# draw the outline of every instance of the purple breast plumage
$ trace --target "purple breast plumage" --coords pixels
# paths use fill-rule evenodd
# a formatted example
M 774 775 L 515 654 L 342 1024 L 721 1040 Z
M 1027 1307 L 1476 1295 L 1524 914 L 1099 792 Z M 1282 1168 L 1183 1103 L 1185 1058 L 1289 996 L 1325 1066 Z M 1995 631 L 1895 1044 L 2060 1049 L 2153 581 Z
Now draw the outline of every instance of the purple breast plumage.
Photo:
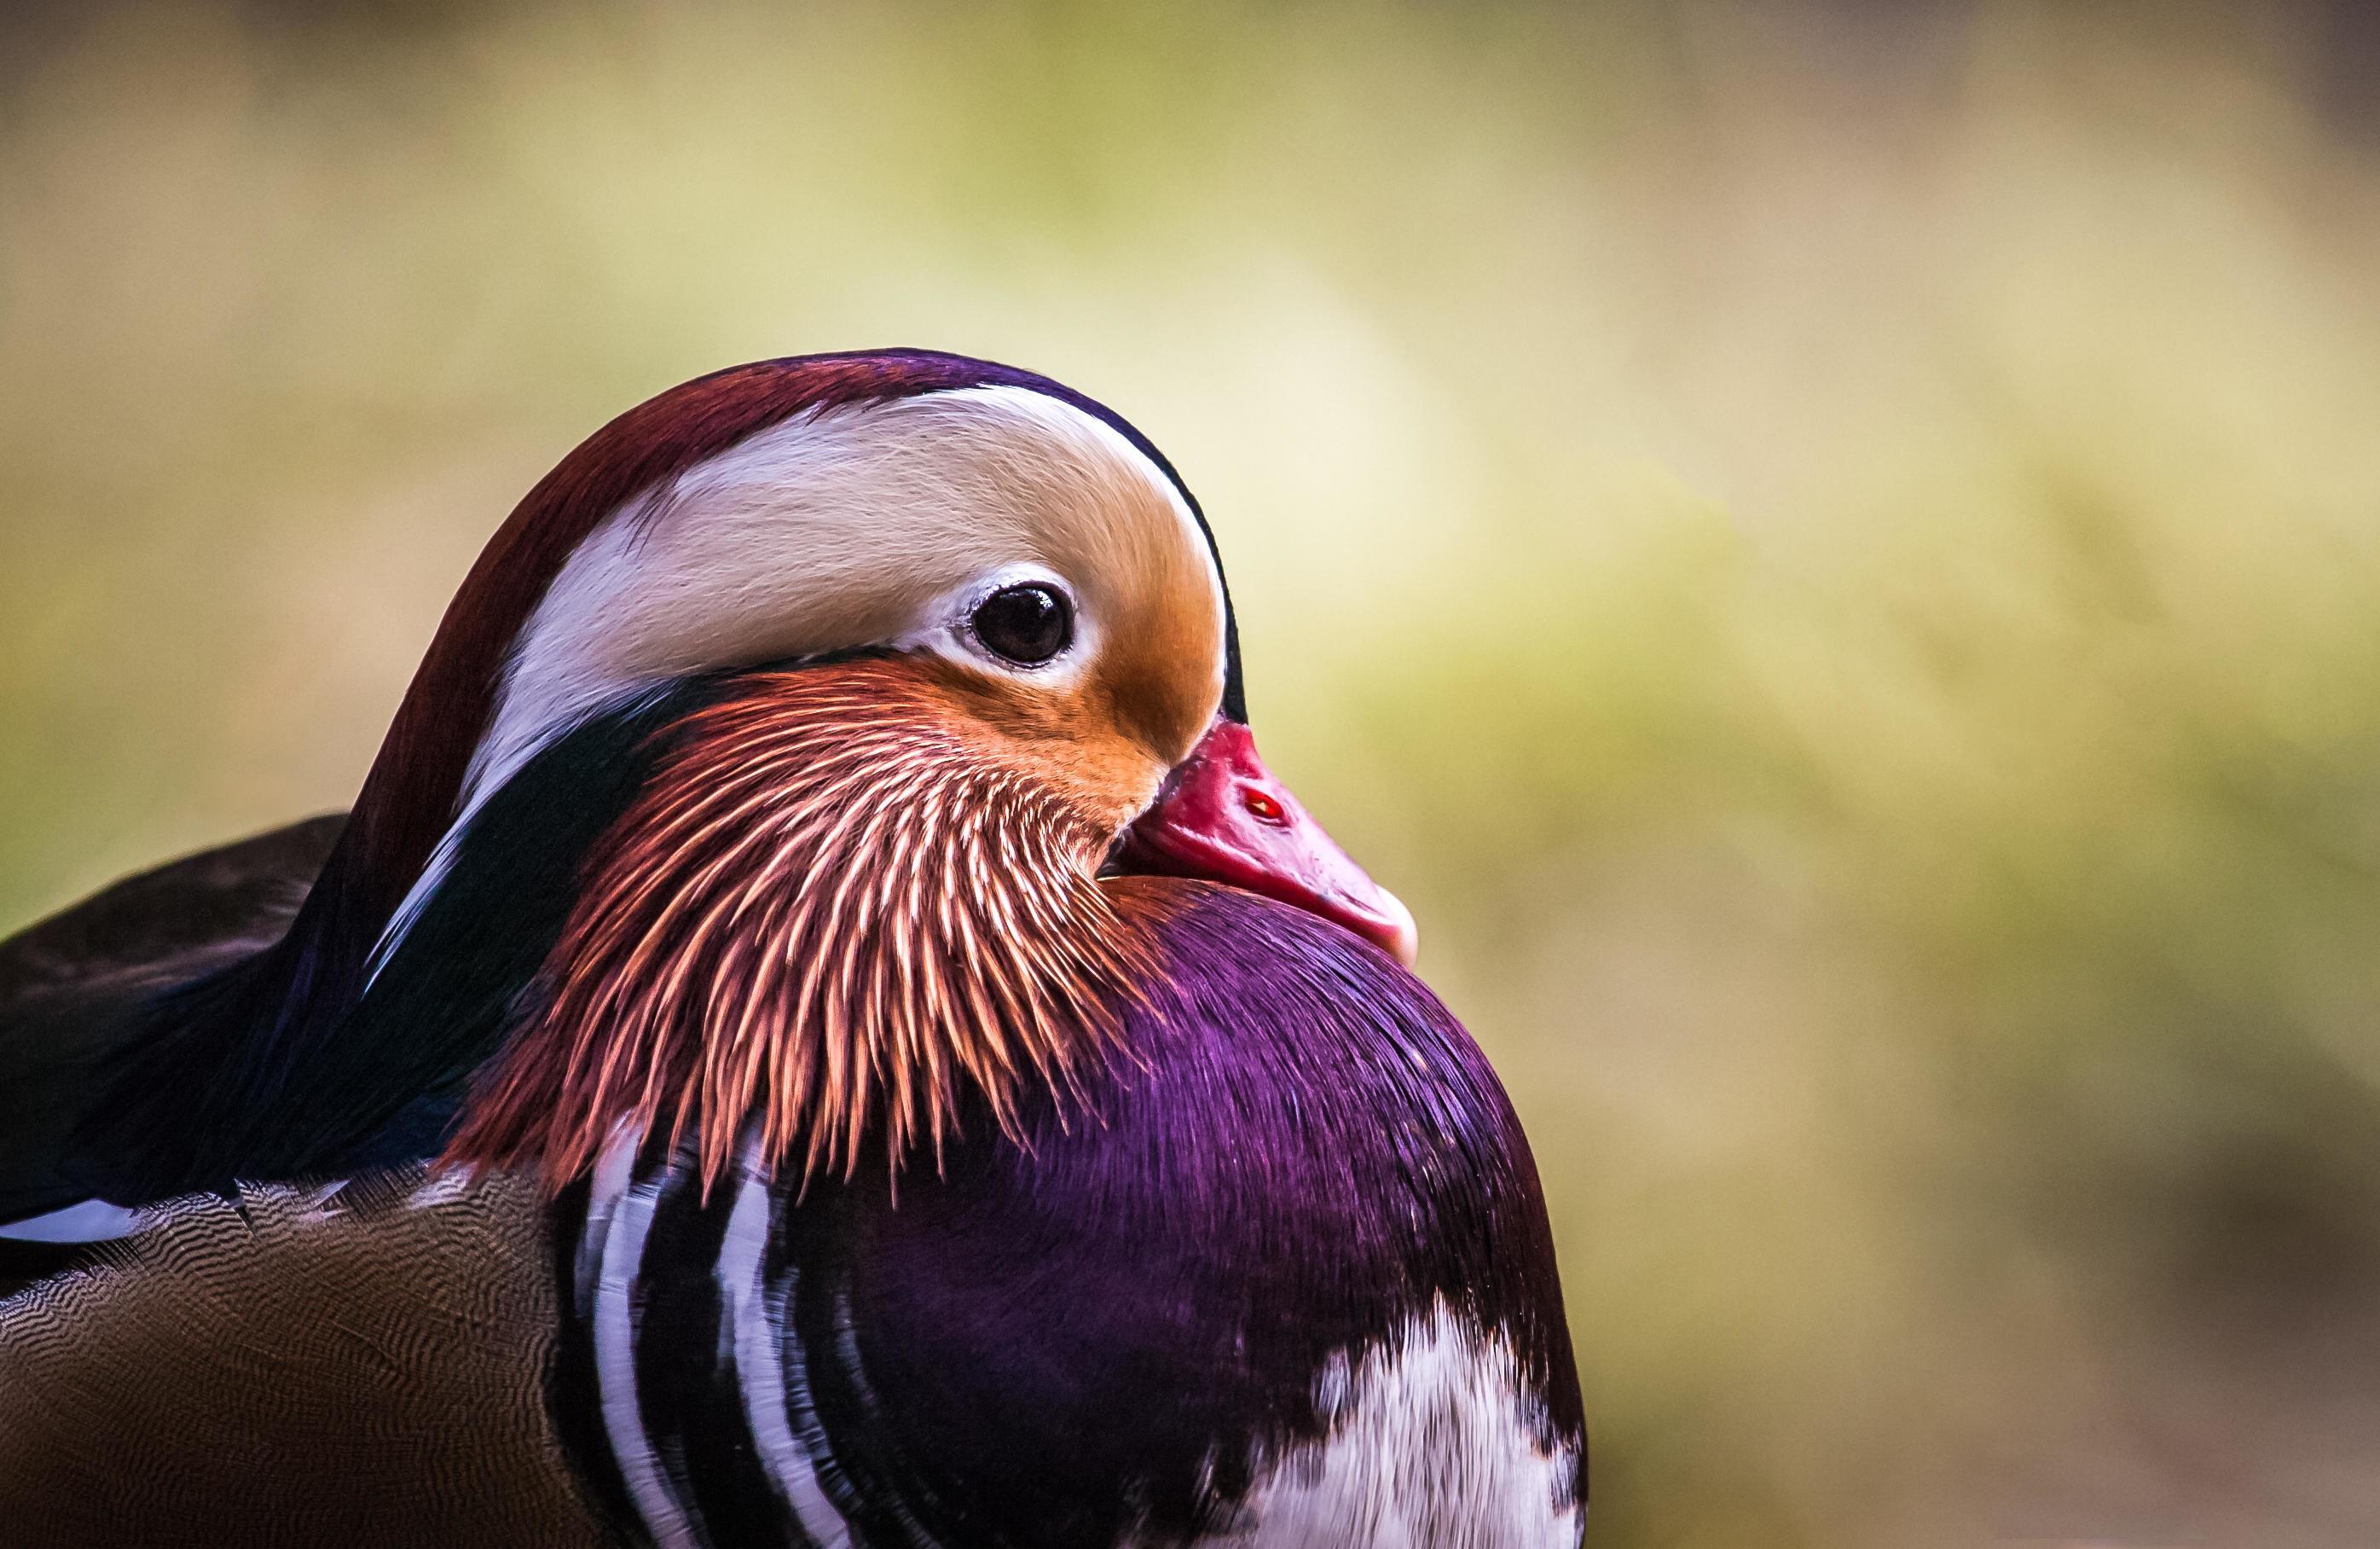
M 1018 1144 L 978 1124 L 933 1165 L 776 1189 L 747 1175 L 703 1197 L 697 1177 L 661 1155 L 615 1156 L 559 1205 L 576 1314 L 555 1394 L 565 1429 L 625 1519 L 662 1544 L 1078 1545 L 1412 1543 L 1484 1549 L 1576 1543 L 1585 1519 L 1584 1423 L 1541 1193 L 1519 1124 L 1479 1049 L 1425 987 L 1377 951 L 1312 916 L 1230 889 L 1206 888 L 1163 929 L 1166 971 L 1128 1016 L 1123 1050 L 1079 1098 L 1041 1104 Z

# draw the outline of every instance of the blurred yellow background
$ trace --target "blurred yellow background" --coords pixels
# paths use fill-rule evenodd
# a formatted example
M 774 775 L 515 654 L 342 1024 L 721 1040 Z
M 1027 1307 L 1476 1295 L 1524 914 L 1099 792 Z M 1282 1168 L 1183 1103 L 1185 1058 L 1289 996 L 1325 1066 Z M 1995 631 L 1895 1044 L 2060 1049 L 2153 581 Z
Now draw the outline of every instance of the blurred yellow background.
M 728 361 L 825 348 L 926 344 L 1037 367 L 1113 404 L 1168 449 L 1213 516 L 1243 613 L 1254 717 L 1270 761 L 1421 918 L 1427 973 L 1497 1057 L 1545 1165 L 1595 1434 L 1594 1545 L 1900 1546 L 1996 1542 L 2344 1545 L 2380 1543 L 2380 33 L 2359 6 L 1850 4 L 987 8 L 905 0 L 866 6 L 26 6 L 0 35 L 0 927 L 168 854 L 348 801 L 450 590 L 510 504 L 581 434 L 652 391 Z

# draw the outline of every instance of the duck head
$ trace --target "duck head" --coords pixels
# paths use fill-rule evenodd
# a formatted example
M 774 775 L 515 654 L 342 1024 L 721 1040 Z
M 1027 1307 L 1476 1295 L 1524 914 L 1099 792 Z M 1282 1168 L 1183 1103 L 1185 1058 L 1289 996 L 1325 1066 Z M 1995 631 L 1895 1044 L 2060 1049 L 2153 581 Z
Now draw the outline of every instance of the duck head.
M 389 735 L 339 847 L 285 949 L 290 993 L 353 1006 L 334 1021 L 284 1006 L 277 1081 L 324 1050 L 419 1039 L 422 1017 L 500 1004 L 500 1052 L 479 1060 L 447 1155 L 574 1177 L 624 1124 L 697 1134 L 715 1173 L 748 1121 L 771 1164 L 851 1168 L 864 1132 L 880 1132 L 893 1153 L 942 1133 L 971 1095 L 1004 1124 L 1023 1082 L 1071 1083 L 1157 960 L 1150 935 L 1174 877 L 1244 887 L 1305 907 L 1410 962 L 1412 916 L 1342 852 L 1256 755 L 1221 567 L 1196 501 L 1155 448 L 1111 412 L 1039 376 L 963 358 L 905 351 L 765 361 L 695 380 L 629 411 L 578 446 L 516 509 L 460 590 Z

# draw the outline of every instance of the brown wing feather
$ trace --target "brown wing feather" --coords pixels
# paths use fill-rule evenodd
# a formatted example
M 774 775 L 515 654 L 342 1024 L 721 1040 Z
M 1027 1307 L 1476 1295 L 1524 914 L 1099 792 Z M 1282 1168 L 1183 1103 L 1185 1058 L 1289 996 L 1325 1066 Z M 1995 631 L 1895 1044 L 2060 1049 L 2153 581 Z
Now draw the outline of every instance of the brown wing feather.
M 212 1197 L 176 1202 L 164 1222 L 119 1248 L 100 1266 L 46 1282 L 0 1304 L 0 1521 L 41 1524 L 41 1542 L 63 1549 L 106 1545 L 377 1546 L 494 1543 L 577 1549 L 608 1542 L 568 1470 L 548 1419 L 542 1386 L 557 1324 L 546 1234 L 533 1191 L 495 1176 L 468 1189 L 422 1185 L 415 1173 L 350 1187 L 320 1211 L 305 1190 L 282 1186 L 248 1192 L 241 1210 Z
M 187 857 L 126 879 L 0 942 L 0 1030 L 9 1026 L 14 1009 L 30 1001 L 74 992 L 99 992 L 111 985 L 151 988 L 200 973 L 269 944 L 282 933 L 320 872 L 346 821 L 344 814 L 328 814 Z
M 138 1029 L 137 1014 L 154 993 L 230 964 L 280 939 L 320 872 L 346 821 L 336 814 L 314 818 L 136 874 L 0 942 L 0 1219 L 37 1212 L 76 1198 L 85 1190 L 59 1171 L 69 1138 L 101 1089 L 103 1065 Z M 49 1267 L 56 1254 L 0 1245 L 0 1293 Z

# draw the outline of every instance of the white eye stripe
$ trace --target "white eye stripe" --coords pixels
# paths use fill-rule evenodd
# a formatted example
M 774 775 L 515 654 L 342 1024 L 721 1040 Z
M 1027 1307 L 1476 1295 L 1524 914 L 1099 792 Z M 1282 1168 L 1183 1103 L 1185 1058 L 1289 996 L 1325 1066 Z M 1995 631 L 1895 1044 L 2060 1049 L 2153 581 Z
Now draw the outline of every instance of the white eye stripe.
M 1006 570 L 1020 579 L 1063 580 L 1031 555 L 1037 506 L 1109 506 L 1118 491 L 1137 490 L 1171 513 L 1181 539 L 1200 555 L 1219 616 L 1223 600 L 1209 545 L 1172 480 L 1111 426 L 1047 395 L 1004 386 L 923 396 L 868 409 L 798 416 L 689 470 L 621 510 L 575 552 L 521 634 L 498 694 L 497 712 L 468 780 L 467 805 L 554 730 L 655 682 L 709 667 L 800 656 L 806 647 L 901 646 L 965 617 L 956 596 Z M 979 565 L 1004 546 L 1019 557 L 904 608 L 907 630 L 871 638 L 839 631 L 836 599 L 878 591 L 885 577 L 926 576 L 971 551 Z M 1078 627 L 1069 663 L 1096 653 L 1099 631 L 1086 626 L 1080 591 L 1067 583 Z M 972 666 L 1013 672 L 949 637 L 942 646 Z M 994 478 L 979 457 L 986 446 L 1002 450 Z M 1052 682 L 1046 667 L 1032 681 Z

